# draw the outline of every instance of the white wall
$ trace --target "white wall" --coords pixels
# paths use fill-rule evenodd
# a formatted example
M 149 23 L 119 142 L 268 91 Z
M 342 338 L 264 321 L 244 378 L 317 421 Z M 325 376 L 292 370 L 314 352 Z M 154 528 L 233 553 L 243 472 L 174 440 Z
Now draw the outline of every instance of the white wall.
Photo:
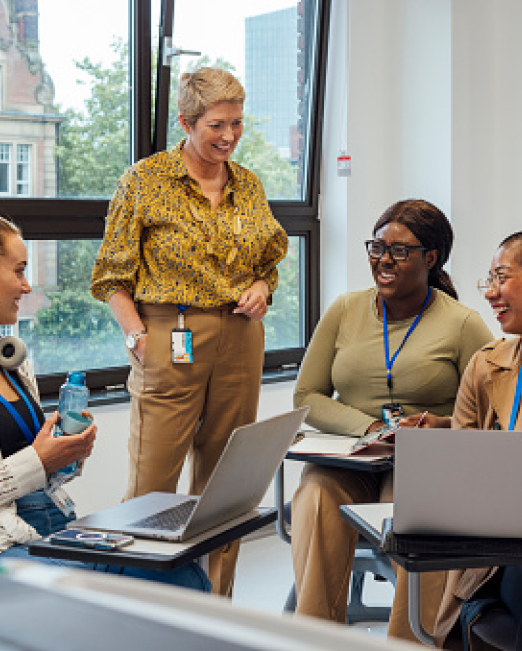
M 451 2 L 446 0 L 350 0 L 333 3 L 334 20 L 329 65 L 349 76 L 348 101 L 341 98 L 336 101 L 347 106 L 348 153 L 352 155 L 352 175 L 348 178 L 328 178 L 336 174 L 331 161 L 337 154 L 335 138 L 340 129 L 338 107 L 326 102 L 324 163 L 327 182 L 323 187 L 335 186 L 336 192 L 323 198 L 322 227 L 323 251 L 323 291 L 325 308 L 342 291 L 365 288 L 372 283 L 363 242 L 370 237 L 373 225 L 378 217 L 391 203 L 404 198 L 426 198 L 448 212 L 451 205 L 451 77 L 450 73 L 451 31 Z M 341 73 L 328 78 L 327 98 L 344 88 Z M 338 237 L 345 246 L 343 250 L 329 245 Z M 348 70 L 339 62 L 347 56 Z M 343 289 L 340 277 L 346 282 Z
M 522 65 L 522 40 L 519 33 L 522 22 L 522 3 L 518 0 L 460 0 L 452 6 L 452 73 L 452 212 L 456 238 L 452 268 L 463 301 L 479 309 L 497 336 L 501 334 L 488 307 L 475 289 L 478 278 L 487 275 L 491 258 L 499 242 L 512 232 L 522 230 Z
M 323 169 L 322 254 L 323 309 L 342 291 L 364 288 L 372 283 L 362 242 L 369 237 L 374 221 L 392 202 L 409 197 L 425 198 L 443 209 L 452 222 L 455 233 L 455 245 L 449 269 L 463 302 L 478 310 L 497 337 L 502 335 L 488 306 L 475 289 L 478 278 L 487 274 L 489 263 L 499 240 L 521 227 L 522 171 L 522 40 L 518 34 L 522 19 L 521 0 L 392 0 L 334 0 L 334 22 L 329 79 Z M 352 177 L 337 179 L 333 162 L 338 152 L 339 104 L 347 105 L 348 152 L 352 157 Z M 349 84 L 341 83 L 347 61 Z M 340 95 L 343 91 L 349 95 L 347 100 Z

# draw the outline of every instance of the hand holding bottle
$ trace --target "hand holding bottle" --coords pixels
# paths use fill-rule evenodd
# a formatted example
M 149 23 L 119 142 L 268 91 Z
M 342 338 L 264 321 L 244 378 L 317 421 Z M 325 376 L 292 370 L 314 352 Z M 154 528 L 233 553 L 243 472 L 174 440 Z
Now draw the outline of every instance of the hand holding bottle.
M 52 416 L 46 421 L 32 444 L 34 448 L 41 460 L 45 470 L 48 475 L 81 459 L 90 456 L 93 447 L 97 429 L 96 425 L 92 424 L 86 428 L 83 432 L 74 435 L 57 437 L 53 436 L 53 429 L 57 422 L 59 416 L 58 412 L 54 412 Z M 82 411 L 83 415 L 92 418 L 92 415 L 86 411 Z

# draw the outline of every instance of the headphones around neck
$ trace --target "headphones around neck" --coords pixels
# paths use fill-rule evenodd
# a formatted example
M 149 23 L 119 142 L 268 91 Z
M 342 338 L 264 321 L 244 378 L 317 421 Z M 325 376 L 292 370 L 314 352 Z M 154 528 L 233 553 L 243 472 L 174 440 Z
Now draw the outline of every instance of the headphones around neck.
M 13 370 L 18 368 L 25 360 L 27 356 L 27 347 L 24 341 L 18 337 L 10 336 L 3 337 L 0 337 L 0 366 L 8 370 Z

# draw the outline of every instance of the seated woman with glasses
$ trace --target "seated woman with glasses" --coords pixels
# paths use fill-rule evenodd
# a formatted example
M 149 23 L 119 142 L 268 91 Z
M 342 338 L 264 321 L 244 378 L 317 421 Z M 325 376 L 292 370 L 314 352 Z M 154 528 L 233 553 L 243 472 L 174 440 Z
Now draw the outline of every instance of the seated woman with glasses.
M 520 407 L 522 386 L 522 231 L 513 234 L 502 241 L 492 261 L 489 278 L 479 281 L 479 287 L 490 304 L 504 333 L 516 336 L 489 343 L 475 354 L 466 369 L 460 384 L 452 419 L 446 424 L 456 429 L 496 429 L 522 431 L 522 419 Z M 486 568 L 450 571 L 440 610 L 436 620 L 435 635 L 437 646 L 450 649 L 484 649 L 483 643 L 478 643 L 470 627 L 485 608 L 493 608 L 499 601 L 509 612 L 519 633 L 513 633 L 513 648 L 519 648 L 522 641 L 522 566 L 509 566 L 505 568 Z M 423 426 L 430 426 L 429 416 Z M 514 646 L 514 637 L 518 638 L 518 645 Z M 503 633 L 508 634 L 505 624 Z
M 441 420 L 451 414 L 461 376 L 472 355 L 493 337 L 477 313 L 457 302 L 457 293 L 443 266 L 449 258 L 453 240 L 452 229 L 444 214 L 432 204 L 419 200 L 407 200 L 392 205 L 378 220 L 373 230 L 373 239 L 365 243 L 376 287 L 340 296 L 331 306 L 318 324 L 302 364 L 295 391 L 295 405 L 311 407 L 306 423 L 322 431 L 340 435 L 361 436 L 383 426 L 392 413 L 406 416 L 428 410 Z M 339 505 L 392 500 L 392 473 L 362 472 L 307 464 L 292 503 L 292 550 L 296 582 L 297 612 L 341 622 L 346 618 L 348 588 L 358 534 L 339 517 Z M 407 576 L 399 570 L 395 598 L 388 631 L 391 636 L 415 639 L 409 625 L 407 610 Z M 423 627 L 431 630 L 444 585 L 445 574 L 422 575 Z

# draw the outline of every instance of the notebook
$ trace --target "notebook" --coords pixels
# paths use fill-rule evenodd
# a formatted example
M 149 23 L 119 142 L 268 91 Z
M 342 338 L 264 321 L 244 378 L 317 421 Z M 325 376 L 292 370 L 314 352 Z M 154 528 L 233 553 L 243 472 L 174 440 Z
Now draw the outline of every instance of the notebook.
M 69 523 L 67 528 L 82 528 L 123 533 L 143 538 L 152 538 L 171 541 L 184 541 L 235 518 L 247 514 L 246 520 L 256 517 L 257 513 L 252 510 L 260 503 L 297 432 L 308 412 L 308 406 L 235 429 L 228 442 L 201 496 L 197 497 L 168 493 L 154 492 L 130 500 L 110 509 L 104 510 Z
M 401 428 L 396 432 L 395 448 L 393 532 L 399 534 L 421 534 L 510 538 L 522 538 L 522 519 L 519 514 L 522 501 L 522 432 L 487 430 L 415 429 Z

